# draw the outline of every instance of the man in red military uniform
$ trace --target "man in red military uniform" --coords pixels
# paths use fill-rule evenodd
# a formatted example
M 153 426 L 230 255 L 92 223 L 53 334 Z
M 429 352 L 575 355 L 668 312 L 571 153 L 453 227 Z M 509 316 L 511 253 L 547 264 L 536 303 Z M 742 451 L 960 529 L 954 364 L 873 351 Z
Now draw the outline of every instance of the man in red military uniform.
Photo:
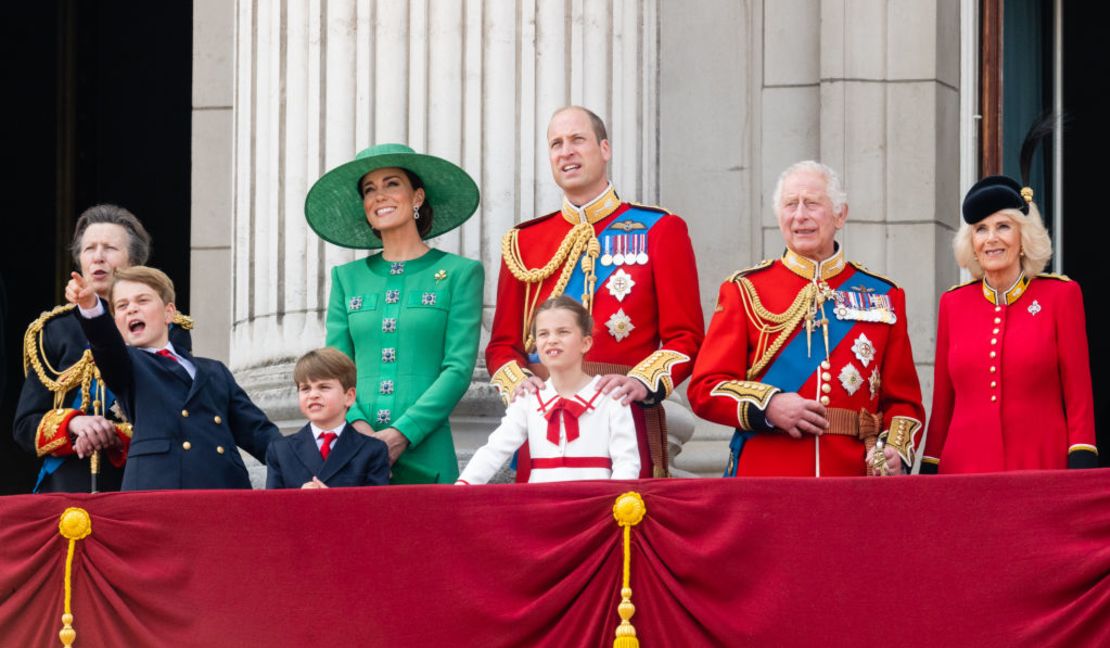
M 565 293 L 590 308 L 595 321 L 594 344 L 587 357 L 587 371 L 604 374 L 601 389 L 612 397 L 634 403 L 643 477 L 667 475 L 665 420 L 660 403 L 690 374 L 704 331 L 694 254 L 684 221 L 663 209 L 621 201 L 605 172 L 611 153 L 603 121 L 587 109 L 571 105 L 556 112 L 548 126 L 547 138 L 552 175 L 564 194 L 562 210 L 518 225 L 504 236 L 497 302 L 486 359 L 493 383 L 508 401 L 520 390 L 531 391 L 543 384 L 533 373 L 542 372 L 530 334 L 536 306 L 548 298 Z M 518 481 L 526 481 L 530 465 L 523 453 L 518 464 Z
M 834 237 L 847 218 L 846 197 L 832 168 L 809 160 L 793 165 L 781 175 L 772 201 L 787 248 L 782 258 L 739 271 L 722 284 L 703 349 L 697 358 L 688 394 L 694 412 L 703 418 L 736 428 L 727 475 L 832 475 L 901 474 L 913 466 L 916 439 L 925 419 L 907 331 L 904 292 L 889 280 L 846 260 Z

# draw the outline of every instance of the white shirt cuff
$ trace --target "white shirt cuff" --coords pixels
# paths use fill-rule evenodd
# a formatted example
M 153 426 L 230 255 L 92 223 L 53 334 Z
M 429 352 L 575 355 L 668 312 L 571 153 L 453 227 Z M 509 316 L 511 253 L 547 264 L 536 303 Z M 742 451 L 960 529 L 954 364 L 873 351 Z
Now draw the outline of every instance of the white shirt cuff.
M 105 313 L 105 309 L 102 301 L 98 297 L 96 304 L 93 308 L 87 309 L 78 305 L 78 309 L 83 318 L 90 319 L 97 317 Z

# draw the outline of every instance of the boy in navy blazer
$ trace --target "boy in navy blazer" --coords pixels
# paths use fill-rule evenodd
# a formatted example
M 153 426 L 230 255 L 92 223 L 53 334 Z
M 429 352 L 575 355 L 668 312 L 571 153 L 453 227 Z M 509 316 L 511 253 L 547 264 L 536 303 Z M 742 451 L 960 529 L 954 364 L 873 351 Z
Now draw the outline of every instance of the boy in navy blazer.
M 169 343 L 168 326 L 176 312 L 173 282 L 160 270 L 143 266 L 116 270 L 107 306 L 78 273 L 74 273 L 66 289 L 66 300 L 79 306 L 74 312 L 86 336 L 102 376 L 133 426 L 121 490 L 251 488 L 249 477 L 237 446 L 263 461 L 269 444 L 281 434 L 236 382 L 227 367 L 215 360 L 195 357 Z M 81 458 L 93 450 L 78 439 L 74 448 Z
M 308 352 L 295 364 L 294 379 L 298 392 L 300 410 L 310 422 L 295 434 L 277 440 L 270 445 L 266 458 L 267 468 L 267 488 L 324 488 L 342 486 L 386 485 L 389 477 L 388 447 L 383 441 L 360 433 L 346 422 L 347 411 L 355 401 L 357 374 L 356 366 L 346 354 L 331 348 L 322 348 Z

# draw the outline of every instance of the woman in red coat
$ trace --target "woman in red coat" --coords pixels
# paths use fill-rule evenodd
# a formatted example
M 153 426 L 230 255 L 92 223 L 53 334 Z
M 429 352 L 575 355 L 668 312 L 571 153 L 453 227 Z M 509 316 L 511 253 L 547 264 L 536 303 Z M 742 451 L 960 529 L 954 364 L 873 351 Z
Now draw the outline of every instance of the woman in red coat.
M 956 259 L 976 280 L 952 289 L 942 296 L 939 311 L 933 404 L 921 473 L 962 473 L 1097 466 L 1091 380 L 1082 295 L 1078 284 L 1061 275 L 1040 274 L 1052 254 L 1051 242 L 1032 197 L 1032 190 L 1004 176 L 991 176 L 975 184 L 964 199 L 962 224 L 954 243 Z

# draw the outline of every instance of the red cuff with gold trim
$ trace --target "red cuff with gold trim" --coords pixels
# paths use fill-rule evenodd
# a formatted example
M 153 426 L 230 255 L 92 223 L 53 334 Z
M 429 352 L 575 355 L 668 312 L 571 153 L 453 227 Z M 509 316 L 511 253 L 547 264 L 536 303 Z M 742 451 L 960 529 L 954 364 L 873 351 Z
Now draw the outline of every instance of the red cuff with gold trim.
M 46 455 L 59 456 L 73 455 L 75 451 L 68 433 L 68 422 L 76 416 L 85 414 L 79 409 L 51 409 L 44 415 L 37 429 L 35 443 L 37 456 L 41 458 Z

